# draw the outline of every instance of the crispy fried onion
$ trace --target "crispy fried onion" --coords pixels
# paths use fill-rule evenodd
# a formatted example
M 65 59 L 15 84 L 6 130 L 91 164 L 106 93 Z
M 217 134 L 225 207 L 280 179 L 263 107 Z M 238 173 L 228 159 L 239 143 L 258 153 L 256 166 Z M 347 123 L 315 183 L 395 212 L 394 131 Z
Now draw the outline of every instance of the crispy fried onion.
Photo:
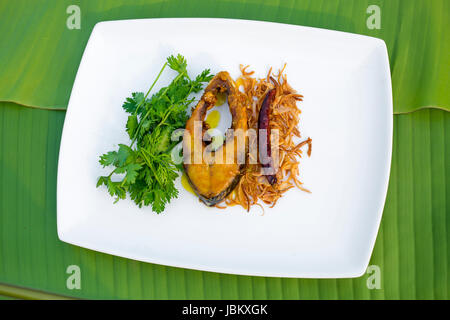
M 303 96 L 299 94 L 288 84 L 286 75 L 283 73 L 286 65 L 275 75 L 270 68 L 266 78 L 258 79 L 252 77 L 255 71 L 247 71 L 248 67 L 240 65 L 241 75 L 236 81 L 237 85 L 247 98 L 248 127 L 257 130 L 259 111 L 263 100 L 269 90 L 275 88 L 276 94 L 269 120 L 270 130 L 278 129 L 279 135 L 279 167 L 276 174 L 277 181 L 274 185 L 270 185 L 265 177 L 261 173 L 261 165 L 257 163 L 248 165 L 238 185 L 225 199 L 226 206 L 240 205 L 248 211 L 253 204 L 259 206 L 264 210 L 259 201 L 260 200 L 272 208 L 288 189 L 296 187 L 305 192 L 309 192 L 298 178 L 299 172 L 299 160 L 302 156 L 302 146 L 308 145 L 307 155 L 311 156 L 312 146 L 312 139 L 308 138 L 300 143 L 294 143 L 302 137 L 298 128 L 299 118 L 301 112 L 297 106 L 297 102 L 302 100 Z M 249 144 L 258 144 L 255 136 L 254 139 L 250 139 Z M 225 206 L 216 206 L 221 209 Z

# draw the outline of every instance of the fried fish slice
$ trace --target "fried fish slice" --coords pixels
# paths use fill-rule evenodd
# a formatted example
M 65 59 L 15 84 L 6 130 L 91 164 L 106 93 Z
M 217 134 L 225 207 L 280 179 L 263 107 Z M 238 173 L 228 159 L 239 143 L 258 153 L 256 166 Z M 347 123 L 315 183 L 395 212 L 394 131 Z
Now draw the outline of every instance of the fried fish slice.
M 228 72 L 222 71 L 217 74 L 206 87 L 203 95 L 186 124 L 183 140 L 183 147 L 184 167 L 189 182 L 200 199 L 208 206 L 212 206 L 222 201 L 237 185 L 245 168 L 246 156 L 248 145 L 246 134 L 247 130 L 247 117 L 244 99 Z M 213 152 L 211 144 L 207 144 L 202 138 L 209 128 L 205 120 L 206 112 L 215 105 L 219 94 L 226 93 L 230 112 L 232 116 L 232 132 L 228 134 L 224 143 Z

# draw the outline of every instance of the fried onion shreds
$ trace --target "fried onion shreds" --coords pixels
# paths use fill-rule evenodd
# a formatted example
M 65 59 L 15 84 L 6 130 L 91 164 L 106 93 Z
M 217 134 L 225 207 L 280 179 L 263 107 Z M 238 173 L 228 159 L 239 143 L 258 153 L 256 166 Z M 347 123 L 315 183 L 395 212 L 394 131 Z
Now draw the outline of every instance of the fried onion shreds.
M 302 156 L 302 147 L 308 146 L 307 155 L 311 156 L 312 144 L 312 139 L 308 138 L 300 143 L 295 143 L 302 137 L 298 128 L 300 112 L 296 102 L 302 101 L 303 96 L 295 91 L 288 83 L 284 70 L 286 65 L 276 74 L 272 73 L 272 67 L 265 78 L 257 79 L 253 77 L 254 71 L 248 71 L 249 66 L 240 65 L 241 75 L 235 83 L 248 99 L 247 108 L 248 128 L 258 129 L 258 117 L 262 102 L 269 90 L 276 88 L 276 95 L 272 106 L 269 123 L 270 131 L 278 129 L 278 166 L 276 174 L 277 181 L 274 185 L 270 185 L 265 177 L 261 172 L 261 164 L 248 164 L 246 170 L 239 183 L 234 190 L 224 201 L 227 206 L 239 205 L 248 210 L 255 205 L 262 207 L 259 200 L 272 208 L 283 195 L 287 191 L 295 187 L 306 192 L 309 192 L 298 178 L 299 172 L 299 160 Z M 249 144 L 257 145 L 257 138 L 249 139 Z

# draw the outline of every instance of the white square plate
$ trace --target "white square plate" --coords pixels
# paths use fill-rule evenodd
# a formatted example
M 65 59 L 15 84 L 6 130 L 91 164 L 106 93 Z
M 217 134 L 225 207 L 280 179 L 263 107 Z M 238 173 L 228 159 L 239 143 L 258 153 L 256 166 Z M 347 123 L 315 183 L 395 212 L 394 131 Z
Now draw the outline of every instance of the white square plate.
M 102 22 L 95 26 L 84 53 L 72 91 L 64 126 L 59 159 L 57 199 L 58 237 L 63 241 L 94 250 L 138 260 L 172 266 L 226 273 L 265 276 L 331 278 L 361 276 L 367 267 L 375 241 L 383 209 L 388 184 L 392 143 L 392 98 L 389 65 L 386 47 L 382 40 L 364 36 L 320 29 L 273 23 L 222 19 L 146 19 L 138 20 Z M 206 207 L 177 183 L 181 196 L 169 204 L 163 214 L 157 215 L 148 208 L 140 209 L 129 199 L 114 203 L 105 188 L 96 188 L 97 177 L 111 170 L 101 168 L 98 162 L 100 154 L 116 149 L 118 143 L 129 143 L 125 131 L 126 115 L 120 105 L 134 91 L 146 92 L 167 57 L 180 52 L 187 58 L 189 72 L 194 75 L 209 67 L 213 73 L 226 69 L 234 77 L 239 76 L 239 64 L 250 64 L 257 76 L 264 77 L 271 65 L 276 70 L 286 62 L 288 81 L 306 98 L 299 104 L 303 114 L 299 125 L 303 136 L 313 138 L 313 157 L 301 159 L 301 179 L 312 194 L 290 189 L 272 210 L 267 208 L 263 216 L 257 207 L 249 213 L 236 207 L 223 210 Z M 175 74 L 166 70 L 155 88 L 168 84 Z

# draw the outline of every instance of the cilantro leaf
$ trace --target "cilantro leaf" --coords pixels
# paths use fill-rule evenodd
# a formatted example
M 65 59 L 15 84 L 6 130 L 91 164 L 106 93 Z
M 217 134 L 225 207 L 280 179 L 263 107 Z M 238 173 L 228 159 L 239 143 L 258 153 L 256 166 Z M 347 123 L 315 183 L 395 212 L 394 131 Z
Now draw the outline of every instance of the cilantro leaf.
M 132 139 L 133 139 L 135 134 L 138 127 L 138 120 L 137 115 L 134 114 L 129 116 L 127 122 L 126 126 L 126 130 L 131 140 Z
M 119 167 L 124 165 L 127 161 L 130 162 L 134 160 L 134 151 L 128 146 L 123 144 L 119 144 L 119 149 L 117 153 L 117 161 L 113 164 L 118 167 Z
M 187 62 L 185 58 L 180 54 L 178 54 L 176 58 L 172 55 L 167 58 L 167 62 L 170 68 L 179 73 L 185 73 L 186 71 L 187 66 Z
M 131 97 L 126 98 L 126 101 L 123 103 L 122 108 L 127 112 L 131 114 L 133 114 L 136 110 L 139 104 L 140 105 L 142 103 L 145 98 L 144 97 L 144 93 L 142 92 L 133 92 Z
M 117 159 L 117 155 L 118 155 L 116 151 L 111 151 L 101 156 L 99 161 L 102 166 L 105 167 L 113 164 L 116 163 Z
M 118 173 L 126 173 L 124 178 L 122 182 L 125 181 L 129 184 L 131 184 L 135 182 L 137 176 L 139 171 L 142 167 L 142 165 L 137 163 L 131 163 L 129 164 L 121 167 L 117 167 L 115 171 L 113 172 Z

